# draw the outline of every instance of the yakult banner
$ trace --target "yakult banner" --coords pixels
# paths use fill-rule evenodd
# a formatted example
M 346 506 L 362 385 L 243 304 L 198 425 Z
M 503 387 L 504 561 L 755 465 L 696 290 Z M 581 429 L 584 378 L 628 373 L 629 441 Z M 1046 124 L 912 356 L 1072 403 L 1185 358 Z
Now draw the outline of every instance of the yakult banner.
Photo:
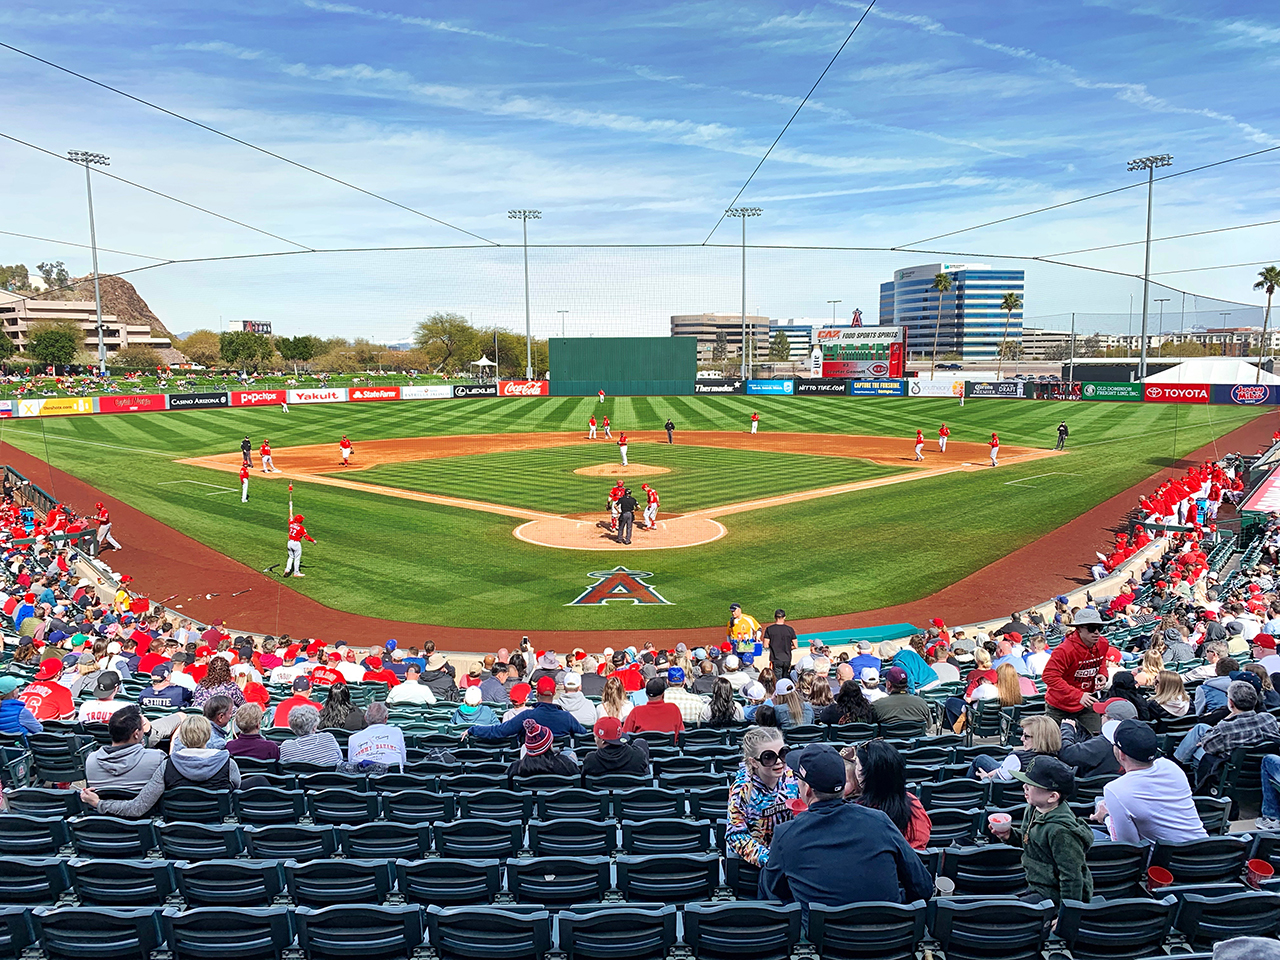
M 1208 403 L 1210 399 L 1210 386 L 1206 384 L 1156 384 L 1148 383 L 1143 385 L 1143 397 L 1145 402 Z
M 808 379 L 795 379 L 794 384 L 794 392 L 799 395 L 842 396 L 848 394 L 849 381 L 837 378 L 831 379 L 822 379 L 810 378 Z
M 813 334 L 814 342 L 822 350 L 821 377 L 888 379 L 904 377 L 906 349 L 906 327 L 887 326 L 883 327 L 853 327 L 815 330 Z
M 203 393 L 168 394 L 168 410 L 224 408 L 229 406 L 229 394 L 225 392 L 201 392 Z
M 964 381 L 951 379 L 929 379 L 915 378 L 906 381 L 907 385 L 906 391 L 909 396 L 916 397 L 943 397 L 958 398 L 964 396 Z
M 236 407 L 245 406 L 282 405 L 287 401 L 287 390 L 255 390 L 253 391 L 236 391 L 231 393 L 231 405 Z
M 453 385 L 453 397 L 458 398 L 485 397 L 496 397 L 498 394 L 496 384 L 469 384 L 465 385 Z
M 153 395 L 103 396 L 98 397 L 98 413 L 117 413 L 151 411 L 164 411 L 166 407 L 166 397 L 162 393 Z
M 399 400 L 401 396 L 399 387 L 392 386 L 390 387 L 352 388 L 348 390 L 349 401 L 380 401 Z
M 291 390 L 287 391 L 287 402 L 292 404 L 335 403 L 348 401 L 348 390 L 344 388 L 319 388 L 315 389 Z
M 1258 384 L 1239 384 L 1235 385 L 1211 385 L 1211 402 L 1218 404 L 1253 405 L 1272 405 L 1280 403 L 1280 388 L 1274 385 Z
M 904 392 L 903 380 L 850 380 L 849 385 L 849 393 L 854 396 L 902 396 Z
M 743 392 L 748 395 L 785 395 L 789 396 L 794 394 L 794 385 L 792 380 L 748 380 L 743 385 Z
M 416 385 L 400 387 L 400 400 L 421 400 L 444 399 L 453 398 L 453 388 L 449 385 Z
M 502 397 L 518 397 L 549 396 L 549 382 L 537 380 L 514 380 L 512 381 L 500 381 L 498 385 L 498 395 Z

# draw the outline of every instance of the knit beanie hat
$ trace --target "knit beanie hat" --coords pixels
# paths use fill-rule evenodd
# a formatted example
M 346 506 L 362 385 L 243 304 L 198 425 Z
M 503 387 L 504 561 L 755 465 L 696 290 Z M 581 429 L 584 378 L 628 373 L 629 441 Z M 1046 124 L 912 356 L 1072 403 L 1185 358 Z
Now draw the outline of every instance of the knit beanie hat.
M 539 724 L 534 719 L 526 719 L 523 724 L 525 732 L 525 748 L 527 756 L 538 756 L 550 750 L 553 742 L 553 734 L 548 728 Z

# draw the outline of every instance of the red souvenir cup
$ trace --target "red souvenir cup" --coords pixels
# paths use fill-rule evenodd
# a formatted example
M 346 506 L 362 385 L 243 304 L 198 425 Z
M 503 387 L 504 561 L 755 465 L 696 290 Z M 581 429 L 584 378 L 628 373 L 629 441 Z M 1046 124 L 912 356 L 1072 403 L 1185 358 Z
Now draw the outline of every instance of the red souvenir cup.
M 804 801 L 798 798 L 792 798 L 787 801 L 787 806 L 793 815 L 797 815 L 808 810 L 808 806 Z
M 1274 874 L 1274 868 L 1270 862 L 1260 859 L 1252 859 L 1246 863 L 1246 879 L 1250 886 L 1257 888 L 1264 882 L 1272 878 Z
M 1157 866 L 1153 866 L 1148 869 L 1146 887 L 1149 892 L 1153 892 L 1164 887 L 1171 885 L 1174 881 L 1174 877 L 1167 869 Z

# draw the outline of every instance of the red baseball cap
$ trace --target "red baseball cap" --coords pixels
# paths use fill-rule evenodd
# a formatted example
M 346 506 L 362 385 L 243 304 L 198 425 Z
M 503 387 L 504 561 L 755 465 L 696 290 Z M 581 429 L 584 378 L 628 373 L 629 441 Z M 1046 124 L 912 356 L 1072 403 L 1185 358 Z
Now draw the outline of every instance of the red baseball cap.
M 369 669 L 376 671 L 381 669 L 383 664 L 381 658 L 377 657 L 368 657 L 365 661 Z
M 606 742 L 620 742 L 623 738 L 623 724 L 616 718 L 607 716 L 599 719 L 593 727 L 593 732 L 595 736 Z
M 63 671 L 63 665 L 61 660 L 57 658 L 50 658 L 41 662 L 37 672 L 34 677 L 35 680 L 40 681 L 52 679 L 59 677 Z
M 195 652 L 195 657 L 209 657 L 213 656 L 214 652 L 212 648 L 206 645 L 198 647 Z
M 339 661 L 342 660 L 342 654 L 336 651 L 332 651 L 327 655 L 327 659 L 331 662 Z
M 531 688 L 528 683 L 518 683 L 513 685 L 509 692 L 509 698 L 512 703 L 519 704 L 523 704 L 527 701 Z
M 934 618 L 929 622 L 934 626 L 940 629 L 944 627 L 944 621 L 940 618 Z
M 325 648 L 325 642 L 318 640 L 313 640 L 307 645 L 306 650 L 308 656 L 313 656 Z
M 538 679 L 536 686 L 537 695 L 545 695 L 554 694 L 556 687 L 556 681 L 551 676 L 544 676 Z

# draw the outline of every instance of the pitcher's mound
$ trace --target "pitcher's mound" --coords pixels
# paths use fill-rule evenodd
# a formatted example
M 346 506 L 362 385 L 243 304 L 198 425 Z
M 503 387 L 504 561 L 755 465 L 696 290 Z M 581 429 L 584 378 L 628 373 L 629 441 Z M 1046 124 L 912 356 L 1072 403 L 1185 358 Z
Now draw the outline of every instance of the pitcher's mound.
M 617 534 L 608 530 L 608 519 L 579 519 L 560 517 L 535 520 L 522 524 L 513 531 L 515 537 L 528 543 L 561 549 L 602 551 L 615 550 L 625 551 L 670 549 L 698 546 L 714 542 L 727 534 L 726 528 L 716 520 L 705 517 L 680 516 L 658 521 L 656 531 L 644 530 L 638 524 L 633 531 L 631 545 L 617 542 Z
M 573 470 L 578 475 L 597 477 L 616 477 L 651 476 L 669 473 L 669 468 L 633 463 L 626 466 L 619 464 L 602 464 L 589 466 Z

